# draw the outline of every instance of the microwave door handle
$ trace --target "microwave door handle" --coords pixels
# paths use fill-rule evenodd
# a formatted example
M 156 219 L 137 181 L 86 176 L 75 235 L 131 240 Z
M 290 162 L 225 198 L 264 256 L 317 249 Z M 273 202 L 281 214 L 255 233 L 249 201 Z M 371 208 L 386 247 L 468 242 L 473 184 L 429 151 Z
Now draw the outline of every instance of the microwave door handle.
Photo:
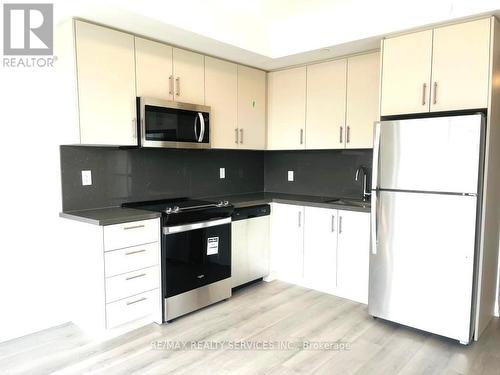
M 198 135 L 197 128 L 198 116 L 196 116 L 194 122 L 194 128 L 195 140 L 198 141 Z
M 205 130 L 205 122 L 202 112 L 201 114 L 199 111 L 198 116 L 200 120 L 201 128 L 200 137 L 198 138 L 198 142 L 202 142 L 204 138 Z

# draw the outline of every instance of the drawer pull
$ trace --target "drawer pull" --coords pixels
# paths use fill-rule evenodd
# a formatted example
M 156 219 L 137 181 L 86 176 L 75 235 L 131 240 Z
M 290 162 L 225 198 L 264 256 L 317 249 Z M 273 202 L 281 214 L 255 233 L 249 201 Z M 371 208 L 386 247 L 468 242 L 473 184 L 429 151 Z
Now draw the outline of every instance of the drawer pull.
M 141 250 L 133 251 L 125 253 L 125 255 L 130 255 L 146 252 L 146 250 L 144 249 Z
M 142 225 L 137 225 L 135 226 L 125 227 L 122 229 L 127 230 L 135 229 L 144 228 L 145 226 L 143 223 Z
M 147 300 L 147 299 L 148 298 L 144 297 L 142 298 L 141 298 L 137 300 L 129 302 L 126 303 L 127 306 L 130 305 L 141 302 Z
M 146 276 L 146 273 L 142 273 L 144 274 L 138 274 L 140 275 L 133 276 L 126 278 L 126 281 L 142 277 Z
M 200 279 L 204 278 L 206 276 L 203 274 L 199 275 L 197 275 L 197 278 Z

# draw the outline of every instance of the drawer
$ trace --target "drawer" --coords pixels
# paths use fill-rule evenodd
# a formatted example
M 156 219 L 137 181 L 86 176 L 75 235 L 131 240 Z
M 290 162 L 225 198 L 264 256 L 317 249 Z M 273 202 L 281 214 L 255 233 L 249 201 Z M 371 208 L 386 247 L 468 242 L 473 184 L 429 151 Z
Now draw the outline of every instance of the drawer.
M 160 246 L 158 242 L 147 244 L 116 250 L 105 252 L 105 276 L 109 277 L 149 267 L 157 265 L 159 261 Z
M 160 296 L 159 289 L 157 289 L 114 302 L 106 305 L 106 327 L 109 329 L 117 326 L 146 316 L 158 312 L 160 301 Z
M 152 220 L 147 220 L 124 223 L 106 226 L 104 228 L 104 250 L 107 251 L 154 242 L 158 242 L 160 233 L 159 219 L 150 219 Z
M 160 287 L 159 266 L 154 266 L 148 268 L 112 277 L 106 279 L 106 302 L 108 303 L 148 291 Z

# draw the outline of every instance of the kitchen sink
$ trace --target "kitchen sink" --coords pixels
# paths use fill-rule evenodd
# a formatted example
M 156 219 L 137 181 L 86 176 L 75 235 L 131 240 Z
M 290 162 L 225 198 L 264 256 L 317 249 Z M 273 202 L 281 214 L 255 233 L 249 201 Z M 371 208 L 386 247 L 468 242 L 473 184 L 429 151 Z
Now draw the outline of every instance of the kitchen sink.
M 371 205 L 369 201 L 365 201 L 352 199 L 337 198 L 324 201 L 324 203 L 332 203 L 340 205 L 352 206 L 365 208 L 369 208 Z

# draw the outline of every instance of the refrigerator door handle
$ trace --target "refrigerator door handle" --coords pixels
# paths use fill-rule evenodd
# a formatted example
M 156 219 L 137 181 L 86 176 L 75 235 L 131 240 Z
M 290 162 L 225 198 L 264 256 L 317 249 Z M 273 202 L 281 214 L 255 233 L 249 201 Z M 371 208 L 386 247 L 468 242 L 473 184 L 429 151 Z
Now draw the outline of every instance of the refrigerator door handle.
M 374 125 L 373 159 L 372 170 L 372 190 L 376 190 L 378 187 L 378 168 L 379 162 L 380 140 L 380 129 L 381 123 L 379 122 L 375 122 Z M 373 203 L 372 206 L 373 208 Z
M 378 193 L 377 189 L 372 191 L 371 200 L 371 215 L 370 219 L 371 223 L 370 222 L 371 232 L 371 250 L 373 255 L 377 255 L 377 203 Z

